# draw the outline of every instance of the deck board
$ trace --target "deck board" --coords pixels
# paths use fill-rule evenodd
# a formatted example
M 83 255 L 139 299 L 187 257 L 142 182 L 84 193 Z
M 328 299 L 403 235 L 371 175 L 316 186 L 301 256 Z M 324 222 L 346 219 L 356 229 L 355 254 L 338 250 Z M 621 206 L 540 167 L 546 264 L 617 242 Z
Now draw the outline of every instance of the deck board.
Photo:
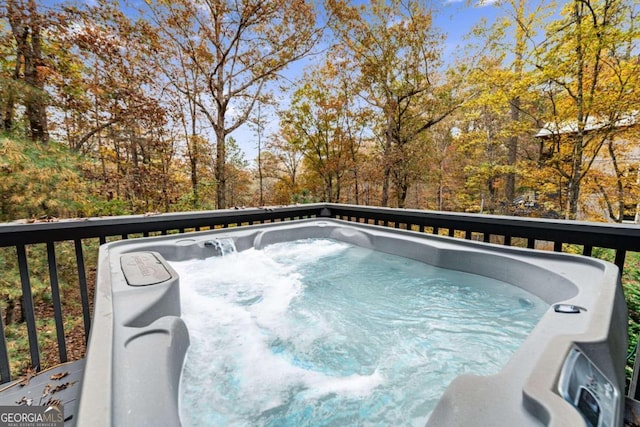
M 41 406 L 54 399 L 58 399 L 64 405 L 65 427 L 75 426 L 75 418 L 84 368 L 85 360 L 79 360 L 62 364 L 41 372 L 29 379 L 28 384 L 23 380 L 14 381 L 0 390 L 0 406 L 11 406 L 26 405 Z

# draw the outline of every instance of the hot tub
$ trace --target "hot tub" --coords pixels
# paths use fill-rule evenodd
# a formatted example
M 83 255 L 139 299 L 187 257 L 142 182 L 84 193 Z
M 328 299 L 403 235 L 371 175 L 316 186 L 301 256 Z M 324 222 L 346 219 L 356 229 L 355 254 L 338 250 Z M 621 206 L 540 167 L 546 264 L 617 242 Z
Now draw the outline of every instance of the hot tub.
M 100 248 L 94 319 L 89 343 L 77 421 L 79 426 L 139 426 L 180 425 L 179 391 L 182 368 L 189 345 L 189 332 L 181 315 L 179 276 L 168 262 L 221 256 L 227 249 L 225 242 L 231 241 L 239 252 L 252 248 L 260 249 L 272 244 L 312 238 L 326 238 L 407 258 L 440 267 L 499 280 L 521 288 L 542 299 L 549 307 L 533 330 L 497 374 L 486 376 L 475 375 L 471 372 L 457 377 L 448 386 L 429 417 L 427 426 L 481 425 L 486 426 L 622 426 L 627 313 L 616 266 L 594 259 L 563 254 L 524 250 L 382 227 L 327 219 L 312 219 L 110 243 Z

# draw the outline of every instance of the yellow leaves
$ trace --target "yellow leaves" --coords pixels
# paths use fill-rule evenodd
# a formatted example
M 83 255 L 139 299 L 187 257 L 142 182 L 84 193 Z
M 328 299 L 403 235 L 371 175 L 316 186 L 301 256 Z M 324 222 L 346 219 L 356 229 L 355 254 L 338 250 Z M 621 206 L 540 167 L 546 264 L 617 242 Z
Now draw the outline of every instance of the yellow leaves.
M 21 145 L 17 143 L 15 139 L 7 137 L 0 139 L 0 168 L 10 170 L 25 160 Z
M 105 145 L 101 145 L 98 150 L 98 155 L 102 158 L 109 160 L 114 161 L 117 159 L 118 155 L 116 151 L 111 147 Z

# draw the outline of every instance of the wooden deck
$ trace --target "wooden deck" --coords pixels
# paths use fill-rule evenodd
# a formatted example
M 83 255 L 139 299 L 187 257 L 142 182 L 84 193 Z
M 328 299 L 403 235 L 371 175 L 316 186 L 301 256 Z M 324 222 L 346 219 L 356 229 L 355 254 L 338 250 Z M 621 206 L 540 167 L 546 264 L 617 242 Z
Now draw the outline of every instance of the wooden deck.
M 75 426 L 75 418 L 84 368 L 84 359 L 59 365 L 50 369 L 43 371 L 28 379 L 18 380 L 0 389 L 0 406 L 16 406 L 20 405 L 37 406 L 47 406 L 58 403 L 64 406 L 65 427 Z

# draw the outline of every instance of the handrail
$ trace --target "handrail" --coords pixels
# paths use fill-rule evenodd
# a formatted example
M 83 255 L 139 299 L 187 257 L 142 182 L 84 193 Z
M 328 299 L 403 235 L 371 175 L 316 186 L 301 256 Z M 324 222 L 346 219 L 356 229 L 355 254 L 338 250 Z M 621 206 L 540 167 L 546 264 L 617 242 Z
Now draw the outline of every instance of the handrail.
M 255 208 L 175 213 L 135 215 L 62 220 L 51 222 L 40 222 L 26 223 L 16 222 L 0 224 L 0 247 L 80 239 L 154 232 L 247 223 L 302 217 L 316 214 L 324 205 L 310 205 L 290 206 L 275 208 Z
M 178 213 L 135 215 L 46 222 L 0 224 L 0 247 L 15 247 L 20 275 L 20 285 L 23 296 L 23 306 L 29 338 L 31 365 L 39 371 L 40 359 L 27 256 L 25 250 L 27 245 L 46 244 L 52 297 L 58 342 L 59 360 L 64 363 L 67 359 L 63 319 L 61 314 L 56 261 L 55 242 L 74 241 L 86 340 L 90 329 L 91 319 L 85 262 L 82 245 L 84 239 L 98 239 L 101 244 L 106 242 L 108 237 L 128 238 L 138 235 L 148 236 L 152 233 L 184 232 L 192 230 L 318 217 L 329 217 L 438 234 L 443 232 L 452 237 L 477 238 L 489 243 L 494 235 L 505 245 L 513 245 L 515 237 L 525 239 L 529 248 L 535 248 L 536 241 L 553 242 L 553 250 L 561 252 L 564 244 L 583 245 L 582 255 L 591 256 L 593 248 L 606 248 L 616 250 L 615 262 L 622 272 L 627 251 L 640 252 L 640 227 L 634 224 L 614 224 L 487 215 L 322 203 L 266 208 L 254 208 Z M 0 383 L 11 381 L 5 331 L 0 321 Z M 629 391 L 633 397 L 636 392 L 636 374 Z

